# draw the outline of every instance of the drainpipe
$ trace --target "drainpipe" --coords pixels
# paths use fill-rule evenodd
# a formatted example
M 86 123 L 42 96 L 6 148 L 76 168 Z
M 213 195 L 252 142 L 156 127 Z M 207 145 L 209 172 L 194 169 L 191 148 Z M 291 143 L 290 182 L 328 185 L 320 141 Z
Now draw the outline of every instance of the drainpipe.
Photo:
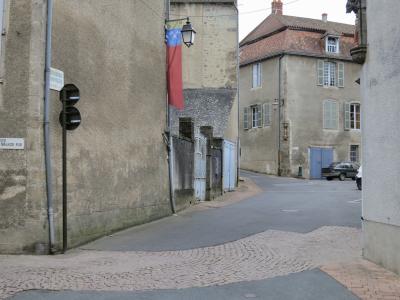
M 167 115 L 168 140 L 168 158 L 169 180 L 169 188 L 170 200 L 171 210 L 173 214 L 176 214 L 176 207 L 174 195 L 173 180 L 173 161 L 174 163 L 173 154 L 173 147 L 172 130 L 171 109 L 169 104 L 168 95 L 167 93 L 166 105 L 167 107 L 166 111 Z M 165 19 L 169 21 L 170 13 L 170 0 L 165 0 Z M 168 69 L 168 64 L 167 67 Z
M 240 185 L 239 184 L 240 166 L 240 151 L 241 147 L 240 142 L 240 85 L 239 81 L 240 75 L 239 76 L 240 68 L 240 59 L 239 55 L 240 51 L 239 42 L 239 30 L 237 30 L 237 71 L 236 69 L 237 75 L 237 128 L 238 132 L 237 141 L 237 179 L 236 186 Z M 239 27 L 239 11 L 237 5 L 236 1 L 234 5 L 237 13 L 237 24 Z
M 53 0 L 47 0 L 47 14 L 46 37 L 45 62 L 45 79 L 44 102 L 44 145 L 45 159 L 46 181 L 47 204 L 49 231 L 49 249 L 50 253 L 54 253 L 55 251 L 54 245 L 55 241 L 54 218 L 53 203 L 52 174 L 51 153 L 51 144 L 49 123 L 50 105 L 50 72 L 52 51 L 51 47 L 52 43 L 52 29 L 53 7 Z
M 284 56 L 284 54 L 281 54 L 279 58 L 279 64 L 278 85 L 279 83 L 278 92 L 278 176 L 282 176 L 281 167 L 281 102 L 282 104 L 281 97 L 281 82 L 282 80 L 281 75 L 282 63 L 282 59 Z

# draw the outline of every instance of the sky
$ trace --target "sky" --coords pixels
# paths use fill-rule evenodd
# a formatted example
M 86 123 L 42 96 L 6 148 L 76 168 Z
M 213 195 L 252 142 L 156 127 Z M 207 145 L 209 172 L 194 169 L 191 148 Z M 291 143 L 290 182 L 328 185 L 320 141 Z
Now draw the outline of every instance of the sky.
M 316 19 L 321 19 L 322 13 L 328 13 L 328 21 L 332 21 L 350 24 L 354 24 L 355 20 L 355 16 L 354 13 L 350 14 L 346 14 L 346 6 L 347 0 L 282 0 L 283 4 L 283 14 Z M 239 14 L 239 29 L 240 41 L 271 13 L 271 4 L 272 0 L 238 0 Z

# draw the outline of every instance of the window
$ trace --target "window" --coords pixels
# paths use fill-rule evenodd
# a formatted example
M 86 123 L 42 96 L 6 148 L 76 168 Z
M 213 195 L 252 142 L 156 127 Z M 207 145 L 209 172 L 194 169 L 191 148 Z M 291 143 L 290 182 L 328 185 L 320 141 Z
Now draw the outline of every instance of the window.
M 261 78 L 262 74 L 261 69 L 261 63 L 257 63 L 252 66 L 252 88 L 262 87 L 261 86 Z
M 253 106 L 252 105 L 251 110 L 252 128 L 256 128 L 261 126 L 261 110 L 259 105 L 255 105 L 257 106 Z
M 361 129 L 361 113 L 360 104 L 358 103 L 345 103 L 345 107 L 344 111 L 345 115 L 345 130 L 351 130 L 349 129 L 357 130 Z
M 350 161 L 353 162 L 359 162 L 359 145 L 350 145 Z
M 330 100 L 325 100 L 323 104 L 323 128 L 326 129 L 337 129 L 338 127 L 338 105 L 336 101 Z
M 344 87 L 344 63 L 339 62 L 339 63 L 332 62 L 319 60 L 317 66 L 318 83 L 316 84 L 323 86 L 333 86 Z
M 324 65 L 324 85 L 327 86 L 336 86 L 336 64 L 331 62 L 325 62 Z
M 255 128 L 263 126 L 262 125 L 262 106 L 260 105 L 252 105 L 254 106 L 246 107 L 244 108 L 243 123 L 244 130 L 245 129 Z
M 338 37 L 334 37 L 328 36 L 326 39 L 326 52 L 331 53 L 339 53 L 339 39 Z

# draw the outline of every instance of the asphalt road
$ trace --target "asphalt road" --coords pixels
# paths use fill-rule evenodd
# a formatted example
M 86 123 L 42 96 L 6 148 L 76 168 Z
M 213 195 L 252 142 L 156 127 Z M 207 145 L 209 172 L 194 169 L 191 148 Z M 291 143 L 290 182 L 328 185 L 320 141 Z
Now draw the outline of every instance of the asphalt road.
M 361 192 L 357 190 L 354 181 L 348 180 L 343 182 L 319 180 L 313 181 L 289 178 L 279 178 L 246 172 L 242 172 L 242 176 L 250 177 L 263 191 L 263 192 L 249 199 L 224 207 L 202 211 L 186 212 L 151 223 L 135 227 L 101 239 L 82 247 L 83 249 L 117 251 L 154 251 L 185 250 L 218 245 L 237 240 L 270 229 L 303 233 L 307 233 L 324 226 L 336 226 L 361 227 Z
M 228 206 L 198 211 L 189 211 L 148 224 L 130 229 L 96 241 L 80 248 L 89 250 L 104 251 L 151 251 L 184 250 L 224 244 L 271 229 L 301 233 L 307 233 L 324 226 L 336 226 L 361 227 L 361 195 L 353 181 L 314 181 L 268 176 L 246 172 L 241 174 L 252 179 L 263 191 L 257 195 Z M 87 300 L 91 299 L 102 300 L 108 299 L 112 300 L 183 299 L 191 299 L 234 300 L 238 299 L 321 300 L 358 299 L 352 293 L 328 275 L 318 270 L 313 270 L 259 281 L 241 282 L 227 285 L 182 289 L 133 292 L 49 291 L 29 291 L 13 296 L 14 300 L 40 299 L 47 300 Z

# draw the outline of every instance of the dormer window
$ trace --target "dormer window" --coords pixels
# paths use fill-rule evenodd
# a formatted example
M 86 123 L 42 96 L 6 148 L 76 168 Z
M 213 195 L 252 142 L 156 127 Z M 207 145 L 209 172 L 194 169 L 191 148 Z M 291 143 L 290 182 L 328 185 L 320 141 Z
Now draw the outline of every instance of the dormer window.
M 326 39 L 326 52 L 331 53 L 339 53 L 339 38 L 337 37 L 328 36 Z

